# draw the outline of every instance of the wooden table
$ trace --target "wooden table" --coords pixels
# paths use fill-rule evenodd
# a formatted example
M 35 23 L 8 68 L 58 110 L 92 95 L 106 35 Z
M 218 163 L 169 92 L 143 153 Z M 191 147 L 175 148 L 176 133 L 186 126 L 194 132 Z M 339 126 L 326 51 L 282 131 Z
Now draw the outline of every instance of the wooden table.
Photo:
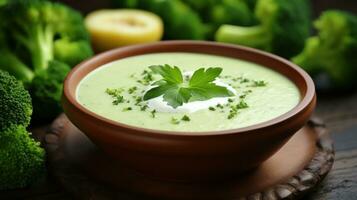
M 332 137 L 335 141 L 336 155 L 334 167 L 322 184 L 318 187 L 317 191 L 311 194 L 304 199 L 309 200 L 333 200 L 337 199 L 342 200 L 348 200 L 357 199 L 356 194 L 357 196 L 357 93 L 347 96 L 319 96 L 316 115 L 323 119 L 326 123 L 331 132 Z M 49 199 L 53 200 L 66 199 L 71 199 L 71 196 L 64 191 L 51 177 L 47 177 L 46 179 L 41 181 L 37 185 L 27 189 L 0 192 L 0 199 L 28 199 L 45 200 Z

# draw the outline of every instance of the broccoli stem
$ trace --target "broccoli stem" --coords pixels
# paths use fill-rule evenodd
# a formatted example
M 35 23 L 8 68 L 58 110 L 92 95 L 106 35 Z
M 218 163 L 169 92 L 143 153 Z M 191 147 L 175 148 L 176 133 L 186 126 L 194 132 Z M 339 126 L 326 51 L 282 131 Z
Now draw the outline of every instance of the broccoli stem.
M 53 59 L 53 32 L 51 28 L 49 27 L 36 26 L 33 33 L 34 35 L 35 40 L 34 40 L 32 48 L 31 49 L 30 47 L 33 60 L 32 60 L 35 71 L 36 72 L 41 71 L 48 68 L 48 62 Z
M 260 25 L 248 27 L 244 27 L 232 25 L 222 25 L 218 30 L 216 33 L 216 41 L 236 44 L 257 48 L 269 51 L 271 47 L 269 46 L 271 39 L 271 37 L 266 30 L 264 26 Z
M 33 79 L 34 75 L 33 71 L 30 69 L 17 58 L 14 54 L 7 50 L 0 50 L 0 56 L 1 54 L 0 61 L 0 69 L 7 71 L 12 75 L 16 77 L 17 79 L 22 81 L 25 83 L 29 83 Z
M 53 59 L 54 55 L 53 45 L 53 40 L 54 34 L 51 27 L 47 26 L 43 27 L 40 23 L 38 25 L 25 29 L 26 36 L 19 32 L 15 32 L 14 37 L 19 41 L 26 47 L 29 49 L 32 59 L 32 63 L 35 73 L 47 69 L 49 61 Z
M 308 39 L 302 52 L 291 59 L 294 63 L 298 65 L 304 69 L 311 75 L 313 76 L 321 72 L 322 68 L 320 67 L 325 65 L 324 64 L 319 62 L 329 62 L 328 60 L 324 59 L 320 59 L 321 55 L 320 56 L 321 52 L 319 50 L 319 38 L 315 36 Z

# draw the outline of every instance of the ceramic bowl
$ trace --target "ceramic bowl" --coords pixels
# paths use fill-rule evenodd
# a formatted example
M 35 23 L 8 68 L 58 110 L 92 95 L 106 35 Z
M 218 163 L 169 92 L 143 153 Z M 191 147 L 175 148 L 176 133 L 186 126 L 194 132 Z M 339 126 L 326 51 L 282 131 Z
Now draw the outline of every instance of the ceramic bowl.
M 286 60 L 277 56 L 251 48 L 210 42 L 178 41 L 163 42 L 119 48 L 100 54 L 76 66 L 69 74 L 64 83 L 63 106 L 65 112 L 69 119 L 95 143 L 100 149 L 113 158 L 113 162 L 118 163 L 143 174 L 162 179 L 185 181 L 224 178 L 242 173 L 257 167 L 281 148 L 291 137 L 295 133 L 304 126 L 315 108 L 316 100 L 315 90 L 313 82 L 307 73 L 297 66 Z M 79 83 L 88 73 L 105 64 L 116 60 L 132 56 L 156 52 L 195 52 L 236 58 L 260 64 L 281 73 L 295 83 L 300 90 L 301 100 L 298 105 L 288 112 L 271 120 L 247 127 L 221 131 L 180 134 L 180 132 L 173 132 L 154 130 L 131 126 L 107 119 L 84 108 L 76 99 L 76 90 Z

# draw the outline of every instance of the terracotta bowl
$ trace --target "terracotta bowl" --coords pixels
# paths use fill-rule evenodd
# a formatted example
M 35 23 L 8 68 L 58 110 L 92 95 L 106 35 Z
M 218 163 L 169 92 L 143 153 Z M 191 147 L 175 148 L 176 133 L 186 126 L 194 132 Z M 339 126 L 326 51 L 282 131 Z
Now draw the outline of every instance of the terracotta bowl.
M 63 107 L 68 118 L 96 144 L 103 151 L 114 158 L 113 165 L 117 162 L 140 173 L 161 179 L 189 181 L 222 178 L 243 173 L 256 167 L 275 153 L 285 144 L 294 133 L 304 126 L 315 108 L 316 100 L 315 90 L 313 82 L 307 73 L 297 66 L 286 60 L 271 54 L 249 48 L 210 42 L 178 41 L 168 41 L 144 45 L 133 46 L 115 49 L 98 55 L 76 66 L 67 77 L 64 84 Z M 182 135 L 178 132 L 171 132 L 147 129 L 127 125 L 104 118 L 88 110 L 79 104 L 76 99 L 76 89 L 81 79 L 93 70 L 107 63 L 127 57 L 156 52 L 194 52 L 224 56 L 236 58 L 260 64 L 276 71 L 287 77 L 297 85 L 300 91 L 301 99 L 300 103 L 290 111 L 274 119 L 248 127 L 221 131 L 196 133 Z

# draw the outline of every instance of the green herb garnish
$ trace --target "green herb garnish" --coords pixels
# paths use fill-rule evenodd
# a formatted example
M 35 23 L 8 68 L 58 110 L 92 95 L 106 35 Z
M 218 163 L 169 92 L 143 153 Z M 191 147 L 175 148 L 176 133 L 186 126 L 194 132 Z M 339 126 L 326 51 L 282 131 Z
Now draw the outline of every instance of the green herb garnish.
M 210 106 L 209 109 L 211 111 L 215 111 L 216 109 L 214 107 Z
M 131 111 L 132 109 L 132 107 L 127 107 L 123 108 L 123 111 Z
M 156 86 L 145 93 L 143 100 L 147 100 L 163 95 L 164 101 L 174 108 L 176 108 L 184 103 L 191 101 L 199 101 L 210 99 L 216 97 L 222 97 L 233 96 L 234 94 L 225 87 L 219 86 L 212 82 L 219 76 L 222 71 L 222 68 L 210 68 L 206 69 L 202 68 L 196 70 L 188 82 L 184 82 L 183 76 L 181 71 L 177 66 L 172 67 L 169 65 L 156 65 L 148 67 L 154 72 L 161 75 L 163 79 L 156 81 L 151 85 Z
M 123 96 L 121 95 L 124 90 L 125 89 L 120 88 L 116 89 L 111 89 L 107 88 L 105 92 L 109 95 L 114 99 L 112 103 L 114 105 L 118 105 L 119 103 L 123 103 L 125 100 Z
M 224 108 L 224 106 L 220 104 L 217 104 L 216 107 L 222 109 Z
M 244 101 L 240 101 L 239 104 L 236 105 L 236 108 L 239 109 L 244 109 L 249 107 L 247 103 Z
M 241 83 L 245 83 L 250 82 L 250 80 L 246 78 L 243 79 L 239 82 Z
M 180 119 L 183 121 L 190 121 L 190 118 L 186 115 L 185 115 Z
M 148 105 L 142 105 L 144 106 L 140 106 L 140 110 L 143 111 L 145 111 L 148 107 Z
M 128 93 L 130 94 L 134 93 L 137 89 L 137 87 L 135 86 L 133 87 L 132 87 L 128 89 Z
M 231 119 L 235 117 L 238 113 L 238 112 L 240 109 L 244 109 L 249 107 L 247 103 L 242 100 L 243 101 L 241 101 L 236 105 L 232 105 L 230 108 L 229 115 L 226 117 L 229 119 Z
M 113 105 L 118 105 L 119 103 L 123 103 L 125 101 L 123 96 L 119 95 L 117 96 L 116 96 L 114 101 L 113 102 L 112 101 Z
M 154 117 L 155 119 L 156 114 L 155 116 L 156 112 L 156 110 L 155 109 L 150 112 L 153 119 Z
M 176 125 L 180 123 L 180 121 L 176 118 L 172 117 L 171 119 L 171 123 Z
M 263 81 L 254 81 L 252 85 L 252 87 L 263 87 L 267 85 L 267 82 Z
M 120 95 L 121 95 L 124 90 L 123 88 L 111 89 L 107 88 L 105 92 L 109 95 L 114 97 Z

